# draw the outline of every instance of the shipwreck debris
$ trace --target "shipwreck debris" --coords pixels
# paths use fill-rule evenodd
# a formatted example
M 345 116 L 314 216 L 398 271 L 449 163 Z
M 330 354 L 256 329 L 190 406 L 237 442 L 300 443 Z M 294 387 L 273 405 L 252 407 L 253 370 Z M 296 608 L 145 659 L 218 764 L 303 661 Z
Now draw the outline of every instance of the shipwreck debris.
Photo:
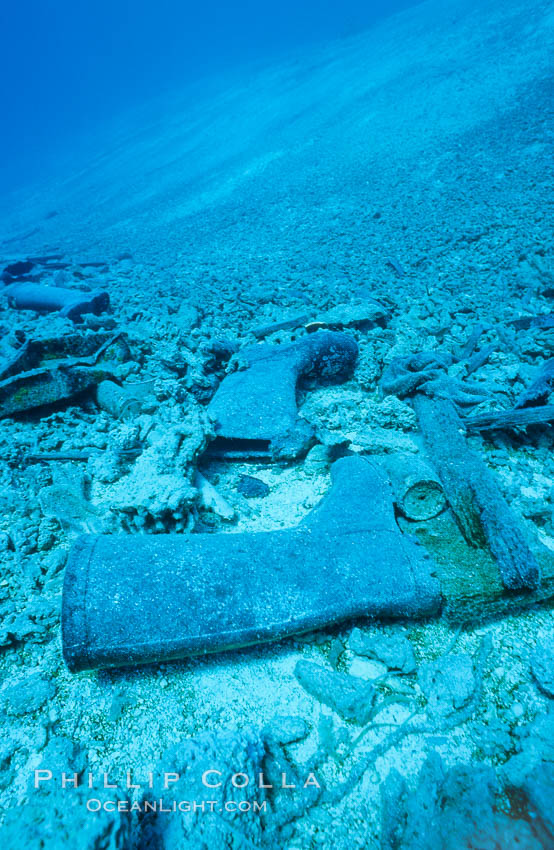
M 350 635 L 349 648 L 357 655 L 375 659 L 383 664 L 390 670 L 398 671 L 405 675 L 412 674 L 416 669 L 416 662 L 412 646 L 409 640 L 401 634 L 396 633 L 376 636 L 365 635 L 359 628 L 355 628 Z
M 301 315 L 293 318 L 268 324 L 254 328 L 252 332 L 257 339 L 262 339 L 271 334 L 281 330 L 293 330 L 300 327 L 308 322 L 309 317 L 305 315 Z
M 41 490 L 39 494 L 39 503 L 44 516 L 56 519 L 62 528 L 78 534 L 88 533 L 92 534 L 107 530 L 105 522 L 100 514 L 89 501 L 86 494 L 86 477 L 82 471 L 70 467 L 55 471 L 53 478 L 53 484 Z
M 515 409 L 533 407 L 545 404 L 554 388 L 554 357 L 544 363 L 537 378 L 532 383 L 517 399 L 514 405 Z
M 442 377 L 450 365 L 454 362 L 454 358 L 450 355 L 432 351 L 425 351 L 412 355 L 394 358 L 388 365 L 383 374 L 381 382 L 381 389 L 385 395 L 395 395 L 401 398 L 412 394 L 425 384 L 438 379 Z
M 430 461 L 434 464 L 459 527 L 467 543 L 475 547 L 488 547 L 497 562 L 503 585 L 510 590 L 533 590 L 539 586 L 539 566 L 527 540 L 523 525 L 507 504 L 486 464 L 468 448 L 463 434 L 464 425 L 457 412 L 455 404 L 469 403 L 475 394 L 470 384 L 455 381 L 443 375 L 450 359 L 434 352 L 423 352 L 418 354 L 393 360 L 383 376 L 381 385 L 384 392 L 400 395 L 411 395 Z
M 534 678 L 540 691 L 549 697 L 554 699 L 554 653 L 551 640 L 546 639 L 538 640 L 531 657 L 531 671 Z
M 264 498 L 268 496 L 270 492 L 270 488 L 267 483 L 259 478 L 253 476 L 241 474 L 237 487 L 237 491 L 245 498 Z
M 96 393 L 96 399 L 99 407 L 115 418 L 123 420 L 138 414 L 151 402 L 154 396 L 154 379 L 137 382 L 120 384 L 111 379 L 106 379 L 97 386 Z
M 521 430 L 533 425 L 548 425 L 554 422 L 554 405 L 546 405 L 539 407 L 530 407 L 518 409 L 495 411 L 472 415 L 463 420 L 463 425 L 468 432 L 503 430 Z
M 464 425 L 468 431 L 521 430 L 533 425 L 550 425 L 554 420 L 554 405 L 546 404 L 554 387 L 554 357 L 544 362 L 536 379 L 518 397 L 512 409 L 474 415 L 464 420 Z
M 84 314 L 91 313 L 98 315 L 106 311 L 109 307 L 110 300 L 107 292 L 103 290 L 96 290 L 92 292 L 55 287 L 29 282 L 19 282 L 10 284 L 0 291 L 1 295 L 7 296 L 10 305 L 18 309 L 34 310 L 38 312 L 48 312 L 59 311 L 62 316 L 70 319 L 75 322 L 81 322 Z
M 273 640 L 358 616 L 417 617 L 438 612 L 442 597 L 427 554 L 409 537 L 401 533 L 396 525 L 389 482 L 381 468 L 355 456 L 338 460 L 332 468 L 333 486 L 331 492 L 295 529 L 260 533 L 141 536 L 128 535 L 83 537 L 75 543 L 66 568 L 62 612 L 64 656 L 70 670 L 167 660 Z
M 428 702 L 427 709 L 431 715 L 440 716 L 446 716 L 464 707 L 474 694 L 476 684 L 474 676 L 472 658 L 466 654 L 448 654 L 423 664 L 418 671 L 418 682 Z
M 199 493 L 200 504 L 205 509 L 212 512 L 227 522 L 233 522 L 237 518 L 235 510 L 219 492 L 209 480 L 196 469 L 193 482 Z
M 44 339 L 29 341 L 18 354 L 16 360 L 2 373 L 9 376 L 0 382 L 0 417 L 9 416 L 67 400 L 94 387 L 105 379 L 117 375 L 118 368 L 129 358 L 129 350 L 123 334 L 90 333 L 85 335 L 73 334 L 57 339 Z
M 554 327 L 554 313 L 550 313 L 533 316 L 527 316 L 509 321 L 507 324 L 518 330 L 525 330 L 535 328 L 541 328 L 545 329 Z
M 430 465 L 414 455 L 395 453 L 384 458 L 382 462 L 390 477 L 396 505 L 401 514 L 408 519 L 415 521 L 423 521 L 431 519 L 439 514 L 446 507 L 446 500 L 443 489 L 438 477 Z
M 306 326 L 307 333 L 312 333 L 320 329 L 339 330 L 354 328 L 360 330 L 369 330 L 376 327 L 386 328 L 390 320 L 390 311 L 380 302 L 373 299 L 367 299 L 359 303 L 339 304 L 311 321 L 307 321 Z
M 29 260 L 21 260 L 8 264 L 3 270 L 1 277 L 5 283 L 10 283 L 16 280 L 26 277 L 33 269 L 37 261 Z
M 223 380 L 208 408 L 215 421 L 216 440 L 208 448 L 208 455 L 225 458 L 244 458 L 293 459 L 305 453 L 314 442 L 314 428 L 297 415 L 296 390 L 301 379 L 314 379 L 321 382 L 346 380 L 352 373 L 357 355 L 357 343 L 350 337 L 342 333 L 321 332 L 289 345 L 280 346 L 260 345 L 245 349 L 240 355 L 246 364 L 246 369 L 229 374 Z
M 336 672 L 320 665 L 307 660 L 302 659 L 296 663 L 295 676 L 302 687 L 312 696 L 322 703 L 328 706 L 343 718 L 361 726 L 367 725 L 374 712 L 374 703 L 376 696 L 376 690 L 374 685 L 366 680 L 343 672 Z
M 535 589 L 539 582 L 539 565 L 527 542 L 524 528 L 501 494 L 491 473 L 483 460 L 469 450 L 462 432 L 463 427 L 452 402 L 446 399 L 433 399 L 419 393 L 413 401 L 429 456 L 436 468 L 443 485 L 447 498 L 466 541 L 473 546 L 488 546 L 496 559 L 504 586 L 510 590 Z

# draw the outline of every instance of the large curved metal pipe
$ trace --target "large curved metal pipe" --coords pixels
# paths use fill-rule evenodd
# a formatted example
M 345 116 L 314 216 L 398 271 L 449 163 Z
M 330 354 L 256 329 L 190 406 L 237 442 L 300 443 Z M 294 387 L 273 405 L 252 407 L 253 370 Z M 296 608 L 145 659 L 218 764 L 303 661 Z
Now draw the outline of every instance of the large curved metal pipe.
M 63 654 L 70 671 L 162 661 L 271 641 L 359 616 L 391 618 L 425 616 L 438 611 L 441 599 L 438 582 L 432 575 L 432 564 L 422 548 L 399 530 L 395 522 L 391 489 L 385 471 L 360 457 L 345 457 L 332 466 L 332 490 L 295 529 L 260 533 L 137 535 L 94 536 L 81 538 L 70 553 L 65 575 L 62 612 Z
M 103 291 L 86 292 L 58 287 L 52 287 L 40 284 L 21 282 L 11 284 L 4 288 L 0 293 L 7 296 L 10 304 L 19 309 L 28 309 L 43 312 L 59 311 L 61 315 L 77 322 L 81 320 L 82 315 L 88 313 L 99 315 L 109 307 L 109 296 L 107 292 Z
M 211 456 L 238 458 L 261 457 L 276 459 L 293 459 L 306 452 L 314 441 L 314 428 L 298 416 L 296 394 L 299 381 L 309 379 L 324 382 L 346 380 L 353 372 L 358 352 L 357 342 L 347 334 L 327 331 L 319 331 L 288 345 L 256 345 L 240 351 L 240 357 L 246 367 L 225 377 L 210 404 L 208 409 L 215 422 L 216 439 L 207 449 Z

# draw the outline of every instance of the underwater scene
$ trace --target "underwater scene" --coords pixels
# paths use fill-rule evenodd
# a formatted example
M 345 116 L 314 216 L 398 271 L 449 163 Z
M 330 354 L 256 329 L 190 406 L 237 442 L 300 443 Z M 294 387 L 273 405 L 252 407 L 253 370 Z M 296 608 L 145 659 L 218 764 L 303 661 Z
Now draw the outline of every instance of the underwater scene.
M 0 844 L 12 850 L 554 850 L 554 0 L 426 0 L 204 4 L 118 0 L 51 5 L 27 0 L 2 8 L 0 199 Z

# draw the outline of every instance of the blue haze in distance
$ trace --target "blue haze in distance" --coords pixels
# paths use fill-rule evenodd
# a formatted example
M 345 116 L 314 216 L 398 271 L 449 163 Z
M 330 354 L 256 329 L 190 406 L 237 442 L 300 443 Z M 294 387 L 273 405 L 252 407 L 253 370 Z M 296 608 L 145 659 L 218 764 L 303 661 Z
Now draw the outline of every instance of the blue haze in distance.
M 183 0 L 14 0 L 0 4 L 0 30 L 3 35 L 0 56 L 0 97 L 2 116 L 0 139 L 0 190 L 12 189 L 38 178 L 57 151 L 63 152 L 114 117 L 156 97 L 157 92 L 175 89 L 190 81 L 253 61 L 268 61 L 294 50 L 301 56 L 302 46 L 352 34 L 364 29 L 383 16 L 418 3 L 414 0 L 257 0 L 209 0 L 199 3 Z

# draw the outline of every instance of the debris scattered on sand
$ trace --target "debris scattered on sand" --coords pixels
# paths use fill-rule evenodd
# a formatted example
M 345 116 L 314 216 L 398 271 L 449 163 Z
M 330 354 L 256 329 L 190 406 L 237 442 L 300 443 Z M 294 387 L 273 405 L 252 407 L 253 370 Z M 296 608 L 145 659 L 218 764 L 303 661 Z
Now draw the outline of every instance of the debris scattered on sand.
M 62 317 L 68 318 L 75 322 L 81 322 L 84 315 L 90 313 L 98 315 L 106 311 L 109 307 L 109 296 L 107 292 L 103 291 L 84 292 L 79 290 L 71 290 L 58 287 L 50 287 L 39 284 L 27 283 L 13 283 L 0 290 L 0 294 L 8 298 L 10 306 L 23 310 L 32 310 L 38 312 L 49 312 L 58 311 Z

